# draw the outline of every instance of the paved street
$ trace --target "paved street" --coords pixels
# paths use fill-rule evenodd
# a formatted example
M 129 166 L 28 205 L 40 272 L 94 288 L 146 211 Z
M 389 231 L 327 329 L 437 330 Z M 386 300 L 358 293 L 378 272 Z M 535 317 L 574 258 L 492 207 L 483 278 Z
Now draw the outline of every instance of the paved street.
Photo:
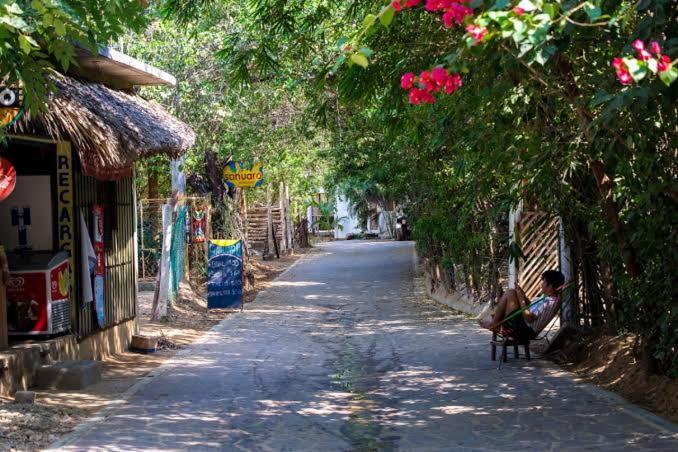
M 489 358 L 489 333 L 476 327 L 473 322 L 434 302 L 415 300 L 412 287 L 413 262 L 411 242 L 332 242 L 285 274 L 241 314 L 231 315 L 168 368 L 104 421 L 85 432 L 70 448 L 79 450 L 106 449 L 209 449 L 270 451 L 277 450 L 579 450 L 678 450 L 678 439 L 639 416 L 611 400 L 582 389 L 566 375 L 544 365 L 513 360 L 499 370 Z

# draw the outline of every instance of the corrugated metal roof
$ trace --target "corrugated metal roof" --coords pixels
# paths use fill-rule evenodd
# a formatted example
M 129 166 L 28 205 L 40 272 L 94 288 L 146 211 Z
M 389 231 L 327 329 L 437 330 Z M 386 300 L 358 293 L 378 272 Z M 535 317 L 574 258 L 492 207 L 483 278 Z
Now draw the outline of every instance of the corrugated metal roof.
M 176 78 L 168 73 L 113 49 L 104 46 L 100 46 L 96 55 L 89 50 L 81 47 L 76 47 L 76 57 L 79 65 L 70 68 L 69 73 L 93 81 L 99 82 L 120 89 L 129 89 L 135 86 L 162 85 L 176 86 Z

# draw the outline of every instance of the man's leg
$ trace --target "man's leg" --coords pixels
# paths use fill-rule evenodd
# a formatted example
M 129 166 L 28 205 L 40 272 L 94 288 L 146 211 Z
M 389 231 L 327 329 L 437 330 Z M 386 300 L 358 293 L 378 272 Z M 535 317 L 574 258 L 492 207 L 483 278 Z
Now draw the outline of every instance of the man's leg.
M 480 320 L 479 323 L 482 327 L 490 329 L 495 325 L 500 322 L 516 309 L 520 307 L 518 295 L 515 289 L 507 289 L 500 298 L 496 308 L 495 313 L 491 321 L 484 320 Z

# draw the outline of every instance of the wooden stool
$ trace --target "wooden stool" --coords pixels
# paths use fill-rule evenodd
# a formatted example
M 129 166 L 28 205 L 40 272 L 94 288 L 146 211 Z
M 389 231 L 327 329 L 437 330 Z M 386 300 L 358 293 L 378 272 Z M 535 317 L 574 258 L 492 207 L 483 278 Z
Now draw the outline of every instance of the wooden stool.
M 530 343 L 530 339 L 517 339 L 510 336 L 502 336 L 499 339 L 499 335 L 497 332 L 493 332 L 493 337 L 491 343 L 491 359 L 496 362 L 496 356 L 497 346 L 502 346 L 501 360 L 506 363 L 507 359 L 507 346 L 513 346 L 514 354 L 514 358 L 519 358 L 519 344 L 524 346 L 526 360 L 531 360 L 529 347 Z

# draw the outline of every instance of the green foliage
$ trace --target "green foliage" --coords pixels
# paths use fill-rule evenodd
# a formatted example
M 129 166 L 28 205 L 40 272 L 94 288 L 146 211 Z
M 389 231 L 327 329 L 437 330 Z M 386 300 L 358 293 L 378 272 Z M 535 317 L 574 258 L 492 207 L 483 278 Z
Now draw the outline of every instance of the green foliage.
M 46 0 L 28 0 L 18 1 L 5 0 L 0 3 L 0 78 L 11 84 L 23 84 L 25 91 L 25 101 L 28 108 L 39 110 L 43 108 L 45 100 L 51 88 L 45 77 L 49 69 L 54 67 L 65 71 L 75 63 L 75 51 L 78 44 L 95 52 L 98 45 L 119 37 L 127 28 L 140 29 L 146 24 L 142 2 L 135 0 L 88 0 L 68 1 Z

